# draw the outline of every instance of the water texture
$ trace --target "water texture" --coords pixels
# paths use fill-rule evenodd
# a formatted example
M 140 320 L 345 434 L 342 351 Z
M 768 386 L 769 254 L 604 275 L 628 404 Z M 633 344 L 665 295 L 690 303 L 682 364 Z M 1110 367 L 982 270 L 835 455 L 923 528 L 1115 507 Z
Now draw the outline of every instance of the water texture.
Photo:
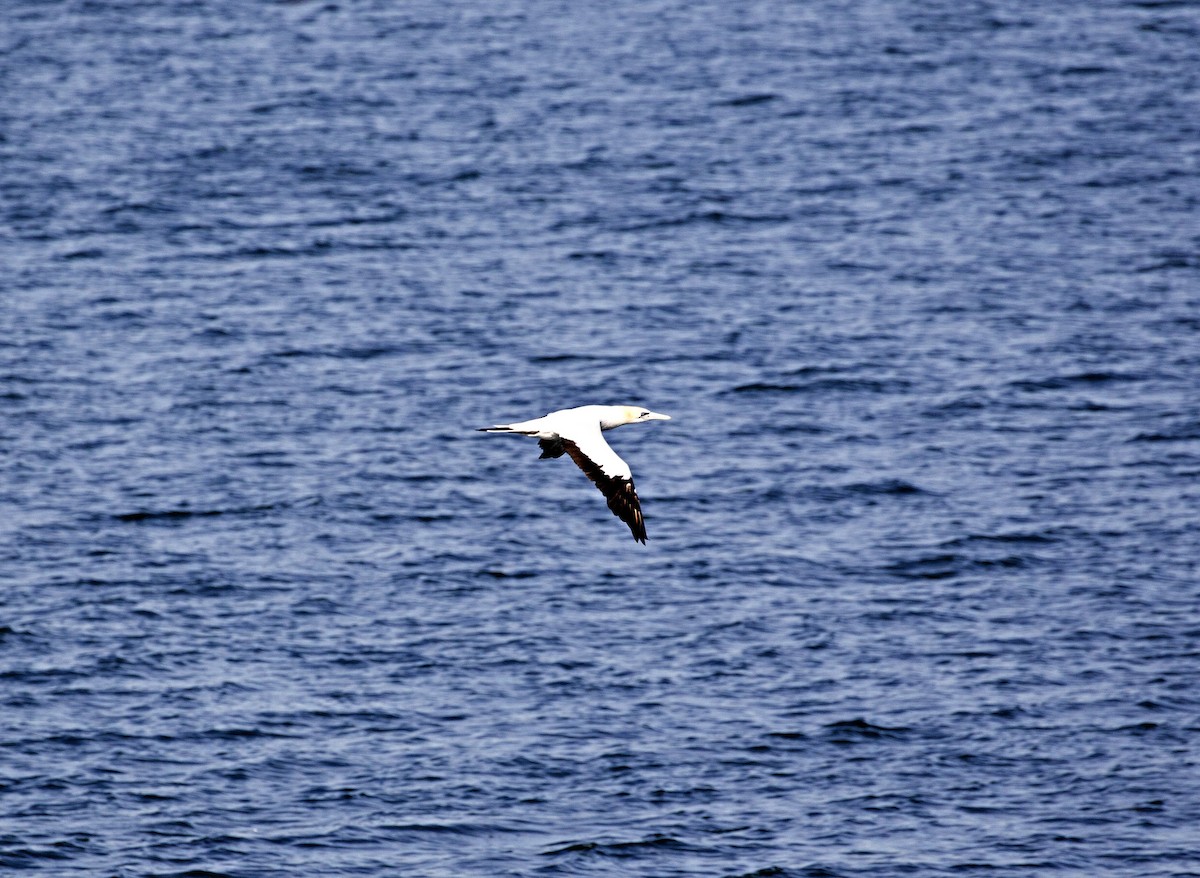
M 1189 2 L 900 0 L 729 2 L 125 2 L 0 3 L 0 872 L 73 876 L 781 876 L 1200 876 L 1200 223 L 1200 7 Z M 640 547 L 568 459 L 538 462 L 535 443 L 473 429 L 585 403 L 631 402 L 674 417 L 609 435 L 634 470 L 651 540 Z

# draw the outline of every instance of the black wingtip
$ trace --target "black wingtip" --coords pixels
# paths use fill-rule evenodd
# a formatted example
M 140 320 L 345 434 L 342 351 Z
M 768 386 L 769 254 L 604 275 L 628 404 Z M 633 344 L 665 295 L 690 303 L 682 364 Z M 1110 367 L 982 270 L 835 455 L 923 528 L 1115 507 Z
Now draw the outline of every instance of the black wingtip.
M 644 521 L 640 513 L 640 507 L 632 520 L 625 520 L 635 541 L 645 545 L 647 540 L 647 533 Z

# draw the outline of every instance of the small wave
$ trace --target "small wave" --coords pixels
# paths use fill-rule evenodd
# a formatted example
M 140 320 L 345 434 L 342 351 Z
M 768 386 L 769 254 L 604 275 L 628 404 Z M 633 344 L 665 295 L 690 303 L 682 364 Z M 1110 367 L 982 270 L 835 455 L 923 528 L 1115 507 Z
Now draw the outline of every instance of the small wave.
M 102 248 L 83 248 L 83 249 L 68 251 L 59 255 L 58 258 L 67 261 L 102 258 L 108 255 L 108 251 Z
M 581 354 L 544 354 L 530 357 L 530 362 L 535 363 L 545 363 L 590 362 L 603 360 L 608 358 L 595 355 Z
M 772 93 L 752 93 L 716 102 L 713 106 L 726 107 L 741 107 L 758 105 L 775 101 L 779 99 L 779 95 Z
M 360 360 L 369 360 L 398 355 L 405 353 L 401 348 L 391 345 L 368 345 L 364 346 L 297 348 L 289 347 L 263 354 L 261 358 L 265 361 L 280 359 L 287 360 L 294 359 L 317 358 Z
M 731 391 L 736 393 L 749 392 L 793 392 L 802 389 L 802 385 L 794 384 L 780 384 L 755 382 L 734 387 Z
M 847 485 L 842 488 L 846 493 L 872 495 L 900 495 L 923 494 L 928 492 L 902 479 L 886 479 L 878 481 L 854 483 Z
M 1059 541 L 1056 537 L 1042 533 L 1032 533 L 1015 532 L 1011 533 L 985 534 L 971 534 L 942 542 L 938 546 L 948 548 L 955 548 L 964 547 L 976 543 L 1027 544 L 1031 545 L 1055 543 Z
M 910 382 L 900 379 L 878 379 L 843 377 L 825 377 L 799 383 L 787 382 L 753 382 L 735 386 L 728 392 L 739 393 L 795 393 L 799 392 L 812 393 L 831 391 L 878 393 L 902 392 L 910 387 Z
M 883 569 L 891 575 L 906 579 L 920 579 L 931 580 L 948 578 L 958 575 L 964 566 L 964 559 L 958 554 L 946 553 L 922 557 L 917 559 L 900 561 L 887 565 Z
M 304 734 L 233 726 L 226 728 L 218 728 L 199 731 L 177 736 L 176 740 L 197 742 L 202 741 L 217 741 L 251 739 L 277 739 L 302 738 Z M 172 736 L 160 736 L 160 740 L 172 740 Z
M 1191 269 L 1200 268 L 1200 255 L 1187 251 L 1165 250 L 1156 255 L 1156 260 L 1136 268 L 1137 273 L 1144 273 L 1180 269 Z
M 890 727 L 874 724 L 860 717 L 855 719 L 833 722 L 824 726 L 830 740 L 836 744 L 851 744 L 866 740 L 887 739 L 898 739 L 913 731 L 906 727 Z
M 1144 377 L 1138 373 L 1101 372 L 1085 372 L 1051 377 L 1043 379 L 1026 379 L 1013 381 L 1008 385 L 1022 391 L 1033 392 L 1068 389 L 1074 387 L 1140 380 Z
M 1164 430 L 1148 431 L 1138 433 L 1129 441 L 1140 442 L 1167 442 L 1190 441 L 1200 439 L 1200 421 L 1185 421 Z
M 767 213 L 763 214 L 733 213 L 717 210 L 693 212 L 682 216 L 658 219 L 620 226 L 616 230 L 622 232 L 634 232 L 701 224 L 732 225 L 752 225 L 774 223 L 786 223 L 792 221 L 794 217 L 789 214 Z
M 479 826 L 468 824 L 418 823 L 384 824 L 380 828 L 393 832 L 416 833 L 424 833 L 467 836 L 480 835 L 487 835 L 495 831 L 495 827 L 485 825 Z
M 661 835 L 654 835 L 646 839 L 628 842 L 577 842 L 543 852 L 543 856 L 558 856 L 575 853 L 592 853 L 602 856 L 625 857 L 635 856 L 645 850 L 663 849 L 680 850 L 688 850 L 691 846 L 673 837 Z
M 1007 554 L 994 557 L 971 557 L 955 552 L 949 552 L 923 556 L 915 559 L 898 561 L 884 566 L 883 570 L 889 574 L 903 579 L 918 580 L 932 580 L 952 578 L 973 569 L 981 569 L 1004 568 L 1008 569 L 1023 568 L 1039 560 L 1034 556 L 1015 554 Z
M 132 201 L 107 207 L 100 212 L 104 215 L 118 215 L 130 213 L 159 214 L 178 212 L 176 208 L 161 201 Z
M 198 509 L 180 508 L 157 510 L 143 510 L 132 512 L 115 514 L 113 517 L 118 521 L 134 523 L 148 521 L 172 521 L 233 515 L 248 515 L 285 508 L 287 504 L 262 504 L 260 505 L 222 509 Z
M 306 245 L 290 246 L 274 246 L 262 245 L 216 250 L 198 250 L 181 253 L 171 258 L 182 261 L 189 260 L 212 261 L 222 262 L 231 260 L 252 259 L 256 260 L 301 258 L 327 254 L 335 245 L 330 241 L 325 239 L 318 239 Z M 363 245 L 357 245 L 354 249 L 371 249 Z
M 15 869 L 41 869 L 45 860 L 70 860 L 85 852 L 87 847 L 70 841 L 59 841 L 44 846 L 32 845 L 20 848 L 7 850 L 0 855 L 0 866 L 10 866 Z
M 857 482 L 841 485 L 815 485 L 804 490 L 802 494 L 822 502 L 835 502 L 854 498 L 871 497 L 900 497 L 930 494 L 930 492 L 902 479 L 891 478 L 874 481 Z

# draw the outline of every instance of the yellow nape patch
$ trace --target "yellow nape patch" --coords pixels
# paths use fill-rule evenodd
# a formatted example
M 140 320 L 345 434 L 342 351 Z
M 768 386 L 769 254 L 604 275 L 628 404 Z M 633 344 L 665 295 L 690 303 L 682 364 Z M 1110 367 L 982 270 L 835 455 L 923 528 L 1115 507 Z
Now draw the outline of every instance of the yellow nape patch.
M 623 416 L 626 423 L 631 423 L 639 419 L 640 415 L 641 409 L 629 406 L 625 406 L 623 409 Z

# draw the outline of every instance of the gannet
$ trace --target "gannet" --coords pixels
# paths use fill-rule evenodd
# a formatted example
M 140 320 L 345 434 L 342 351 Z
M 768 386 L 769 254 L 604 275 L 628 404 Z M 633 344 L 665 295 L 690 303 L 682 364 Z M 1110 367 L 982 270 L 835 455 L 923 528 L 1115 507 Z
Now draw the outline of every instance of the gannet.
M 629 526 L 635 540 L 645 544 L 647 537 L 639 500 L 635 490 L 630 467 L 610 448 L 601 433 L 623 425 L 654 420 L 670 420 L 670 416 L 656 413 L 637 406 L 588 405 L 552 412 L 542 417 L 526 421 L 480 428 L 481 432 L 509 433 L 537 437 L 542 452 L 539 459 L 557 458 L 566 453 L 605 496 L 610 510 Z

